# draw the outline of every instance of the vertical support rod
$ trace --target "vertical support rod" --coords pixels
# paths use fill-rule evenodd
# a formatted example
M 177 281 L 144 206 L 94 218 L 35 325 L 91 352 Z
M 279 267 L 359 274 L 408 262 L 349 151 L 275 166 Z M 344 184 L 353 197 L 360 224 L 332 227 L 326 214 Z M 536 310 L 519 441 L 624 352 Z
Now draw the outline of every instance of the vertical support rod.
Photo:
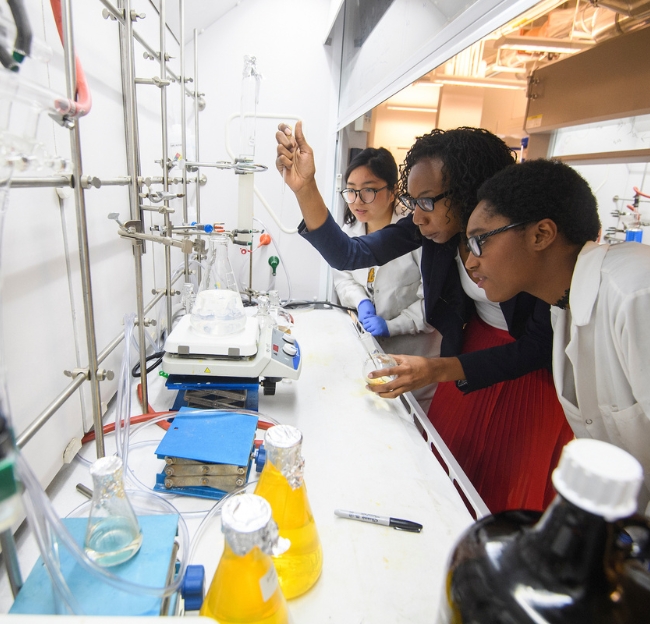
M 162 144 L 163 190 L 166 194 L 169 190 L 169 170 L 167 165 L 169 157 L 168 150 L 168 120 L 167 87 L 161 86 L 161 110 Z M 164 249 L 165 268 L 166 316 L 166 330 L 168 336 L 171 331 L 173 315 L 173 301 L 171 261 L 171 247 L 165 244 Z M 160 0 L 159 18 L 160 22 L 160 76 L 162 81 L 166 81 L 167 71 L 166 34 L 166 0 Z M 172 237 L 172 225 L 169 213 L 164 212 L 164 230 L 166 236 Z M 164 207 L 169 207 L 169 199 L 164 201 Z
M 200 163 L 199 134 L 199 100 L 200 96 L 199 91 L 199 83 L 198 74 L 199 70 L 198 59 L 198 29 L 194 29 L 194 103 L 195 129 L 194 127 L 195 141 L 195 161 Z M 196 196 L 196 217 L 197 223 L 201 223 L 200 202 L 200 185 L 197 180 L 200 178 L 200 169 L 197 173 Z
M 78 181 L 74 185 L 74 193 L 82 288 L 89 367 L 93 421 L 95 432 L 95 442 L 97 459 L 105 456 L 100 388 L 97 373 L 98 365 L 91 277 L 84 189 L 79 182 L 82 176 L 82 164 L 79 119 L 76 119 L 71 129 L 71 159 L 74 178 Z M 74 46 L 71 7 L 71 0 L 65 0 L 62 4 L 62 23 L 64 35 L 64 56 L 67 90 L 68 99 L 76 100 L 76 64 Z
M 195 161 L 200 162 L 199 125 L 199 96 L 198 61 L 198 29 L 194 29 L 193 33 L 194 37 L 194 106 L 195 126 L 194 130 L 195 138 Z M 201 223 L 200 186 L 200 177 L 201 173 L 200 168 L 197 171 L 197 182 L 195 186 L 196 216 L 197 223 Z M 200 263 L 197 268 L 198 284 L 200 284 L 202 277 Z M 199 256 L 199 263 L 201 259 Z
M 140 208 L 138 180 L 140 176 L 139 149 L 138 138 L 133 42 L 133 29 L 131 15 L 131 0 L 118 0 L 118 8 L 123 9 L 124 23 L 120 25 L 120 40 L 125 127 L 127 159 L 127 171 L 130 178 L 129 192 L 130 198 L 130 215 L 132 220 L 139 221 L 144 229 L 144 222 L 142 212 Z M 136 311 L 138 322 L 139 358 L 140 362 L 142 399 L 143 409 L 147 410 L 148 400 L 148 386 L 146 372 L 146 340 L 145 336 L 142 268 L 143 242 L 134 240 L 133 247 L 136 281 Z
M 187 159 L 187 144 L 185 94 L 186 85 L 185 62 L 185 5 L 184 0 L 179 0 L 179 8 L 180 52 L 179 56 L 180 60 L 180 71 L 181 87 L 180 94 L 181 100 L 180 104 L 181 130 L 181 150 L 184 159 Z M 189 224 L 187 194 L 187 170 L 184 166 L 182 169 L 182 185 L 183 225 Z M 189 281 L 189 255 L 185 254 L 184 258 L 185 266 L 184 270 L 185 274 L 185 282 Z
M 0 532 L 0 546 L 2 550 L 2 555 L 7 573 L 12 593 L 15 599 L 23 584 L 22 576 L 17 556 L 16 544 L 11 529 L 7 529 L 6 531 Z

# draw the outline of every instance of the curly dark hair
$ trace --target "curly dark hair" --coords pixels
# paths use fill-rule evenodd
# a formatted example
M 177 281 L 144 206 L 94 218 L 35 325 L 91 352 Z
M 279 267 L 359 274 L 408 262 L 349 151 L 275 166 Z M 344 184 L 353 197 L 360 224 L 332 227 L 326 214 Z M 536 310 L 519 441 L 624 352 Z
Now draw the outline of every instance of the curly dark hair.
M 451 192 L 449 196 L 448 210 L 457 210 L 463 226 L 478 203 L 476 193 L 483 182 L 499 171 L 515 163 L 516 159 L 513 151 L 498 137 L 484 128 L 460 127 L 455 129 L 446 130 L 436 129 L 418 138 L 407 154 L 404 162 L 400 167 L 400 194 L 406 194 L 408 178 L 412 168 L 422 159 L 440 159 L 443 163 L 442 173 L 445 184 Z
M 367 148 L 363 150 L 352 159 L 345 172 L 343 181 L 347 184 L 348 179 L 352 172 L 356 169 L 363 166 L 367 167 L 376 177 L 384 181 L 390 190 L 395 190 L 398 180 L 398 170 L 396 162 L 392 154 L 385 148 L 382 147 L 378 148 Z M 346 203 L 344 214 L 344 223 L 349 225 L 355 223 L 357 219 Z
M 597 239 L 601 227 L 597 207 L 597 202 L 587 182 L 570 166 L 558 161 L 540 159 L 527 161 L 500 172 L 483 184 L 478 192 L 478 199 L 486 201 L 488 212 L 505 216 L 512 222 L 534 222 L 549 218 L 556 223 L 559 232 L 571 243 L 582 246 L 588 241 L 593 241 Z

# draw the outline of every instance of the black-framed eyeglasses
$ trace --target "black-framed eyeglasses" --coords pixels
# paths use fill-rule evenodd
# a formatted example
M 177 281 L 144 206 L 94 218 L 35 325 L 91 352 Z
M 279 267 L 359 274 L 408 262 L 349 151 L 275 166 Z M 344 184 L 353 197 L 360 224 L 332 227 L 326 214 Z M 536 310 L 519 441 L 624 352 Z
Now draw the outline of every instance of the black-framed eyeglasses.
M 363 204 L 370 204 L 375 200 L 377 193 L 389 187 L 387 185 L 379 189 L 367 188 L 357 189 L 347 188 L 340 191 L 340 194 L 346 203 L 351 204 L 355 202 L 358 196 Z
M 466 244 L 467 248 L 474 256 L 479 257 L 482 255 L 482 248 L 486 240 L 490 237 L 513 228 L 530 223 L 530 221 L 524 221 L 511 224 L 496 229 L 479 235 L 468 237 Z
M 414 198 L 407 194 L 399 196 L 399 201 L 409 210 L 414 211 L 418 205 L 422 211 L 429 212 L 433 211 L 436 203 L 452 194 L 452 190 L 448 190 L 433 197 Z

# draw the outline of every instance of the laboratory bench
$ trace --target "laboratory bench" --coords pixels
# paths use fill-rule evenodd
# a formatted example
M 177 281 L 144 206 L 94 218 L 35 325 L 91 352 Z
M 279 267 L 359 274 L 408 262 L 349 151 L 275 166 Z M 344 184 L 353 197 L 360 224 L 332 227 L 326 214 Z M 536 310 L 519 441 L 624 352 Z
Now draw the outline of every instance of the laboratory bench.
M 306 487 L 323 548 L 324 563 L 321 577 L 311 590 L 288 603 L 294 624 L 423 623 L 433 620 L 443 590 L 445 564 L 453 544 L 474 519 L 488 511 L 410 394 L 406 399 L 385 400 L 366 390 L 361 368 L 367 354 L 349 316 L 339 309 L 304 309 L 292 310 L 294 322 L 292 332 L 301 350 L 302 368 L 299 380 L 278 382 L 275 395 L 259 394 L 259 412 L 302 431 Z M 87 444 L 78 458 L 61 471 L 48 490 L 59 515 L 66 516 L 87 500 L 75 489 L 78 482 L 93 487 L 87 464 L 94 459 L 94 444 Z M 163 463 L 153 455 L 164 430 L 151 426 L 132 435 L 129 465 L 138 479 L 151 487 Z M 219 518 L 216 514 L 194 550 L 196 554 L 190 563 L 205 565 L 207 590 L 224 547 Z M 411 520 L 423 524 L 422 533 L 411 533 L 334 516 L 335 508 Z M 215 503 L 210 500 L 176 496 L 170 500 L 184 515 L 191 538 L 196 533 L 204 513 Z M 149 403 L 159 412 L 172 406 L 175 394 L 164 386 L 164 378 L 149 373 Z M 22 574 L 26 578 L 38 555 L 36 545 L 21 531 L 17 538 Z M 6 613 L 13 602 L 4 571 L 0 588 L 0 612 Z M 106 436 L 106 453 L 114 451 L 114 435 Z M 250 479 L 258 478 L 253 468 Z

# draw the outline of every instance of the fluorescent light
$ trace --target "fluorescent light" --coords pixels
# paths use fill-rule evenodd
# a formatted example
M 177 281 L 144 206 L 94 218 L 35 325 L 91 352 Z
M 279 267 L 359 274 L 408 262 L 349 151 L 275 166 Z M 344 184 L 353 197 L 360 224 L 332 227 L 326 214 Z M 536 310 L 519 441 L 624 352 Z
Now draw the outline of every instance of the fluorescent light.
M 439 87 L 439 85 L 433 82 L 427 81 L 416 81 L 413 85 L 413 86 L 426 87 Z
M 443 84 L 478 87 L 508 89 L 525 89 L 527 84 L 523 81 L 475 79 L 468 77 L 457 78 L 455 77 L 443 77 L 445 78 L 436 79 L 436 83 Z
M 434 108 L 417 107 L 413 107 L 392 105 L 388 105 L 386 110 L 401 111 L 415 112 L 432 113 L 436 113 L 438 109 Z
M 572 54 L 589 48 L 593 46 L 592 42 L 525 36 L 514 36 L 508 35 L 500 38 L 495 42 L 495 46 L 500 49 L 507 49 L 530 52 L 555 53 L 559 53 Z

